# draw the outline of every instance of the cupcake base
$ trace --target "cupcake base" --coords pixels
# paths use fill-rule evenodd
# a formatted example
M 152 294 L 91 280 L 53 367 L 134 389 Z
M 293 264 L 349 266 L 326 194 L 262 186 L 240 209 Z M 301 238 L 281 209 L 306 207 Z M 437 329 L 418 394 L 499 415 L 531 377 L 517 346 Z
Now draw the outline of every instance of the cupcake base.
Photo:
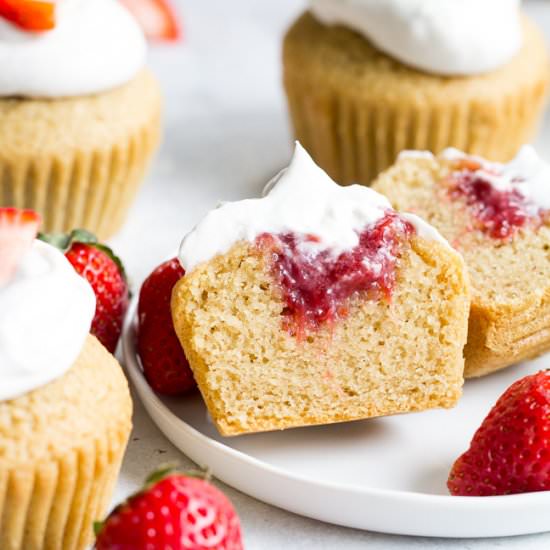
M 104 239 L 115 233 L 123 223 L 129 207 L 135 196 L 159 141 L 160 129 L 161 96 L 157 81 L 148 70 L 144 70 L 128 84 L 110 91 L 90 96 L 52 100 L 30 99 L 0 99 L 0 205 L 34 209 L 43 216 L 43 231 L 68 231 L 76 227 L 88 229 Z
M 370 184 L 376 175 L 393 163 L 398 153 L 405 149 L 428 150 L 436 153 L 450 146 L 497 161 L 509 161 L 521 145 L 532 139 L 543 108 L 550 79 L 550 65 L 543 37 L 535 25 L 524 17 L 524 46 L 512 61 L 500 69 L 484 75 L 468 77 L 442 77 L 421 72 L 403 65 L 377 50 L 362 35 L 341 26 L 329 27 L 319 22 L 308 12 L 297 20 L 285 36 L 283 58 L 285 87 L 295 136 L 312 155 L 318 164 L 341 184 L 357 183 Z
M 131 428 L 131 401 L 126 380 L 118 364 L 96 339 L 90 336 L 74 366 L 61 378 L 20 398 L 0 403 L 0 549 L 7 550 L 83 550 L 93 541 L 93 521 L 102 519 L 111 499 Z

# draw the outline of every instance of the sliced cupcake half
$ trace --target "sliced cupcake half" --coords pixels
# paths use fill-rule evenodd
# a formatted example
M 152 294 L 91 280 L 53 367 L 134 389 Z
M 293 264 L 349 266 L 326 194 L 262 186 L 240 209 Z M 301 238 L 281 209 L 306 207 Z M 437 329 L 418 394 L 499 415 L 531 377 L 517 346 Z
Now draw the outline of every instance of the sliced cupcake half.
M 414 215 L 398 214 L 383 196 L 363 186 L 338 187 L 312 160 L 298 144 L 291 165 L 278 176 L 265 198 L 228 203 L 210 212 L 183 241 L 179 258 L 187 273 L 173 290 L 172 305 L 174 324 L 212 418 L 222 434 L 229 435 L 345 421 L 454 405 L 461 394 L 469 301 L 468 277 L 461 256 L 430 226 Z
M 387 196 L 396 209 L 415 212 L 435 226 L 464 257 L 469 270 L 472 287 L 472 301 L 468 341 L 465 351 L 465 377 L 481 376 L 550 350 L 550 166 L 540 159 L 531 147 L 525 146 L 509 164 L 493 163 L 449 148 L 437 157 L 425 152 L 406 152 L 401 154 L 396 164 L 378 177 L 373 188 Z

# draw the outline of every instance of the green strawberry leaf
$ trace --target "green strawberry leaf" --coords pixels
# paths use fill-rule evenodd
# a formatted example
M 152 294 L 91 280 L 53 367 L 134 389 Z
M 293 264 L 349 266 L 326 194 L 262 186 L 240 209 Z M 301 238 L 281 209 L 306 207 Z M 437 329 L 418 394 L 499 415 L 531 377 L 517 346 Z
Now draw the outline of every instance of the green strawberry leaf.
M 122 262 L 119 257 L 115 254 L 111 248 L 104 244 L 100 243 L 94 234 L 84 229 L 75 229 L 69 233 L 45 233 L 41 232 L 37 235 L 39 239 L 57 248 L 65 253 L 70 249 L 73 244 L 77 243 L 90 245 L 104 252 L 117 266 L 123 278 L 127 283 L 127 276 Z
M 100 521 L 94 521 L 93 524 L 93 528 L 94 534 L 97 538 L 101 532 L 104 526 L 104 522 Z

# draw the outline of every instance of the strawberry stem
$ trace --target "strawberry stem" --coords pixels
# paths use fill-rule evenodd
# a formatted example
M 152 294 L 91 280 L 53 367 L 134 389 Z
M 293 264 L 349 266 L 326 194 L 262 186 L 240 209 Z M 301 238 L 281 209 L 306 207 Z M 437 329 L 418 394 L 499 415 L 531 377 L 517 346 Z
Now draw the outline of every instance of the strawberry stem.
M 93 528 L 94 534 L 96 537 L 99 536 L 99 535 L 103 529 L 104 525 L 105 522 L 101 521 L 94 521 L 93 524 Z
M 41 232 L 37 235 L 39 239 L 57 248 L 65 253 L 70 249 L 73 244 L 85 244 L 90 245 L 104 252 L 117 266 L 124 280 L 127 281 L 126 273 L 123 264 L 119 257 L 115 254 L 111 248 L 99 242 L 96 236 L 92 233 L 84 229 L 75 229 L 69 233 L 45 233 Z
M 168 464 L 161 467 L 153 472 L 146 478 L 145 485 L 147 486 L 155 484 L 163 479 L 169 475 L 177 471 L 177 467 L 172 464 Z
M 145 486 L 147 487 L 156 483 L 173 474 L 180 474 L 189 477 L 201 479 L 207 481 L 211 480 L 211 473 L 210 469 L 189 470 L 183 471 L 178 469 L 177 465 L 171 464 L 167 464 L 162 466 L 157 470 L 151 473 L 146 479 Z

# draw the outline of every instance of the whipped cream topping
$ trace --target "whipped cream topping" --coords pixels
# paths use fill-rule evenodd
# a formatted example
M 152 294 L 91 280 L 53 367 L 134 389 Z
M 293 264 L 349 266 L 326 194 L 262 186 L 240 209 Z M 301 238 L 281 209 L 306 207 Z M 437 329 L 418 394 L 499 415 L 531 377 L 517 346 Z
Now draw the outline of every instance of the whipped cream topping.
M 71 367 L 81 351 L 95 312 L 95 296 L 89 283 L 77 273 L 62 253 L 51 245 L 37 240 L 22 261 L 14 278 L 6 286 L 0 287 L 0 401 L 14 398 L 46 384 L 61 376 Z
M 484 181 L 488 182 L 499 191 L 511 191 L 515 190 L 522 194 L 535 209 L 531 214 L 537 214 L 539 210 L 550 210 L 550 164 L 541 159 L 532 146 L 524 145 L 513 160 L 505 164 L 490 162 L 480 157 L 466 154 L 454 148 L 445 149 L 441 154 L 440 158 L 453 161 L 457 160 L 470 159 L 478 162 L 482 167 L 473 173 Z
M 429 72 L 442 75 L 473 75 L 488 72 L 503 66 L 519 51 L 522 41 L 519 0 L 309 0 L 310 10 L 318 20 L 327 25 L 341 24 L 361 33 L 383 52 L 408 65 Z
M 0 97 L 15 96 L 55 98 L 84 95 L 105 91 L 130 81 L 145 64 L 146 44 L 144 36 L 137 23 L 126 9 L 116 0 L 59 0 L 56 6 L 56 27 L 50 31 L 38 33 L 25 31 L 0 17 Z
M 298 142 L 290 166 L 279 173 L 267 186 L 264 198 L 225 203 L 210 212 L 184 239 L 180 247 L 179 260 L 187 274 L 199 264 L 228 251 L 235 242 L 242 241 L 253 242 L 262 233 L 281 234 L 292 232 L 299 234 L 314 235 L 319 239 L 315 242 L 305 241 L 299 246 L 315 249 L 329 249 L 336 255 L 354 248 L 359 242 L 358 232 L 382 218 L 388 210 L 392 210 L 390 203 L 384 196 L 367 187 L 356 185 L 344 187 L 337 185 L 314 161 Z M 402 214 L 415 227 L 417 234 L 426 239 L 447 243 L 434 228 L 418 217 L 411 214 Z

